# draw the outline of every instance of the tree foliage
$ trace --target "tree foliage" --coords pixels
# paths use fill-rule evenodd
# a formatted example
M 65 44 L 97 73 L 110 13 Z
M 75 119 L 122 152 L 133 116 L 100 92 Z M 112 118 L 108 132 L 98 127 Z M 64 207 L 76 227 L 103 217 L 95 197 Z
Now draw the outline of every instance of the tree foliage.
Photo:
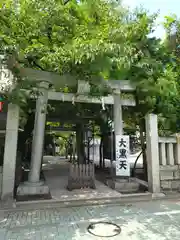
M 167 16 L 165 17 L 164 26 L 166 30 L 166 38 L 164 42 L 164 46 L 169 57 L 169 62 L 168 67 L 171 66 L 171 74 L 175 76 L 174 81 L 170 81 L 172 85 L 173 83 L 176 88 L 176 91 L 172 92 L 171 97 L 168 101 L 170 105 L 173 110 L 173 114 L 170 115 L 164 114 L 168 120 L 166 123 L 167 124 L 169 129 L 173 132 L 179 132 L 180 130 L 180 80 L 179 82 L 180 76 L 180 25 L 180 19 L 179 19 L 174 15 L 170 15 L 172 16 Z
M 112 65 L 112 59 L 114 56 L 114 61 L 120 61 L 120 57 L 125 55 L 129 48 L 125 38 L 127 38 L 125 29 L 127 24 L 124 23 L 127 13 L 123 8 L 116 8 L 114 5 L 102 0 L 82 1 L 77 2 L 73 0 L 64 5 L 63 1 L 58 1 L 42 0 L 38 1 L 24 0 L 19 0 L 17 6 L 12 0 L 4 1 L 0 17 L 1 27 L 1 46 L 2 50 L 15 55 L 17 61 L 25 66 L 55 72 L 62 74 L 70 73 L 79 79 L 85 79 L 92 80 L 93 78 L 98 79 L 98 77 L 105 77 L 108 73 Z
M 62 74 L 71 74 L 76 79 L 83 79 L 89 81 L 93 88 L 93 95 L 97 96 L 102 94 L 100 82 L 101 78 L 106 79 L 129 79 L 136 84 L 137 88 L 135 95 L 137 106 L 132 114 L 138 119 L 142 119 L 147 112 L 154 112 L 161 115 L 165 118 L 170 115 L 173 123 L 177 120 L 177 107 L 179 99 L 179 57 L 178 53 L 179 45 L 176 44 L 176 51 L 172 51 L 167 45 L 167 41 L 163 43 L 159 40 L 151 36 L 155 28 L 156 14 L 152 15 L 148 14 L 145 10 L 141 9 L 131 12 L 123 7 L 119 1 L 94 0 L 68 1 L 67 5 L 63 0 L 20 0 L 16 1 L 12 0 L 2 0 L 0 4 L 0 51 L 6 56 L 13 56 L 17 64 L 13 69 L 18 80 L 10 100 L 26 98 L 25 93 L 18 90 L 23 87 L 30 89 L 33 87 L 31 83 L 22 80 L 19 74 L 20 67 L 29 67 L 45 71 L 50 71 Z M 176 39 L 179 39 L 179 20 L 167 16 L 165 25 L 168 34 L 174 25 L 176 29 Z

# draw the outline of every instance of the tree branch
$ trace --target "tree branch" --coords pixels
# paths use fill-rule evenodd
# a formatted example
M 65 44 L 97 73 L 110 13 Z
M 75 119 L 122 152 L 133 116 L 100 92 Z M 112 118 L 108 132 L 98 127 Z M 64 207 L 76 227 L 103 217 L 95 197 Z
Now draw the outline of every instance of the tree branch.
M 64 2 L 64 6 L 65 5 L 71 0 L 65 0 Z

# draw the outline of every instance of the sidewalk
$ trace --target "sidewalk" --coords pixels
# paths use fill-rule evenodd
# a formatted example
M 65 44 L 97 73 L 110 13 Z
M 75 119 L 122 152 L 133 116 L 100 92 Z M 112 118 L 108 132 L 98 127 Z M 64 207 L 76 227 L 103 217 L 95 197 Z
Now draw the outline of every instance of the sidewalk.
M 154 202 L 143 202 L 130 205 L 126 205 L 122 206 L 118 205 L 108 205 L 76 207 L 63 208 L 53 207 L 49 209 L 3 211 L 0 212 L 0 240 L 11 240 L 99 240 L 105 239 L 120 240 L 131 240 L 129 239 L 138 240 L 179 240 L 180 236 L 180 201 L 156 201 Z M 98 221 L 109 221 L 118 224 L 121 228 L 121 233 L 115 237 L 107 238 L 96 237 L 88 233 L 87 228 L 91 222 L 96 222 Z M 102 229 L 103 233 L 106 229 Z

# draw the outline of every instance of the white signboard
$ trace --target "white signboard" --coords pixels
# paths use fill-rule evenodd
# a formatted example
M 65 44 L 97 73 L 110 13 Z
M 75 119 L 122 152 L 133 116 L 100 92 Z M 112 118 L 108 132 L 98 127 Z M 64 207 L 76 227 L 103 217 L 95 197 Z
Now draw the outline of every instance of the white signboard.
M 130 169 L 129 152 L 129 136 L 123 135 L 116 135 L 116 176 L 125 176 L 129 177 L 130 175 Z

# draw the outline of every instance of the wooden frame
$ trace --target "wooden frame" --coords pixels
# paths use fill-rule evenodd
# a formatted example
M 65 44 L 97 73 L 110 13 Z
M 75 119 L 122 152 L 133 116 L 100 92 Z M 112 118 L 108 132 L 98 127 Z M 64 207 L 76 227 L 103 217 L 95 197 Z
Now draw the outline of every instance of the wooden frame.
M 76 164 L 70 163 L 69 174 L 68 180 L 68 184 L 67 189 L 71 191 L 74 189 L 79 189 L 88 187 L 93 189 L 97 188 L 95 186 L 95 180 L 94 165 L 93 163 L 85 164 Z

